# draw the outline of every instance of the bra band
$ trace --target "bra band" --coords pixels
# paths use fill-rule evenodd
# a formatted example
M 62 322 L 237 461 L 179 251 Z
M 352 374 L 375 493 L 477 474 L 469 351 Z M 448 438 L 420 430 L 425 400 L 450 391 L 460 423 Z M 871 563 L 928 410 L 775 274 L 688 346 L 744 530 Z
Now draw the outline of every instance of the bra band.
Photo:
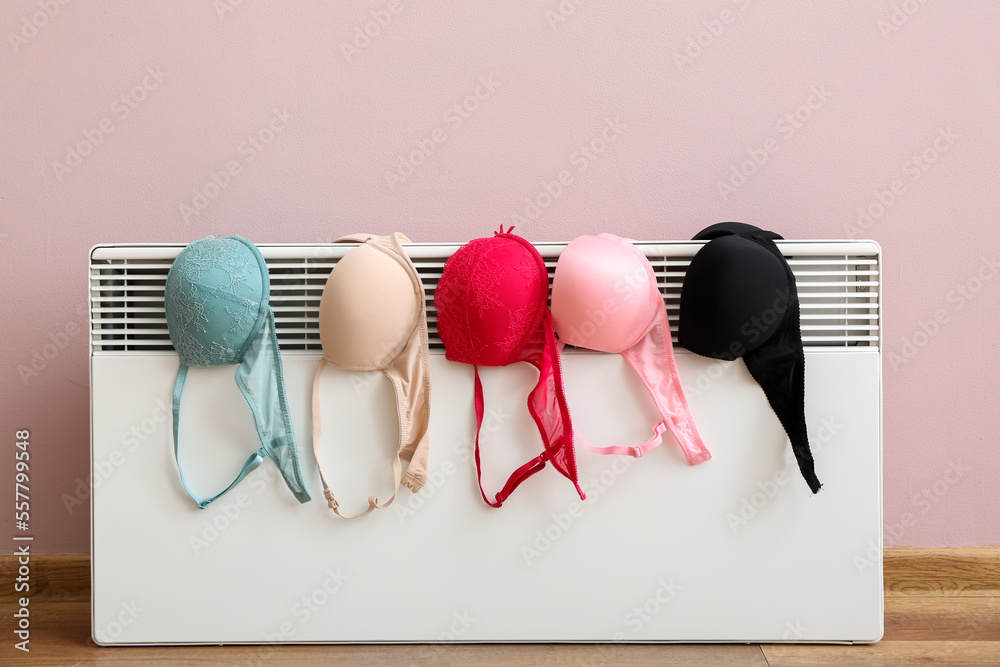
M 236 479 L 221 492 L 207 499 L 200 499 L 190 488 L 184 476 L 179 456 L 179 431 L 181 398 L 189 366 L 183 363 L 179 365 L 173 393 L 173 434 L 175 459 L 182 484 L 189 495 L 203 509 L 238 485 L 246 476 L 262 464 L 265 458 L 270 458 L 277 466 L 289 488 L 300 503 L 311 500 L 302 477 L 284 388 L 283 371 L 275 331 L 273 310 L 268 305 L 266 316 L 234 373 L 235 380 L 253 416 L 258 437 L 261 446 L 244 464 Z M 271 406 L 271 412 L 262 412 L 259 406 Z
M 485 401 L 478 366 L 474 365 L 475 385 L 475 407 L 477 422 L 475 456 L 480 491 L 485 502 L 492 507 L 499 508 L 502 504 L 521 483 L 544 468 L 548 461 L 573 483 L 581 499 L 586 499 L 586 495 L 578 484 L 575 461 L 566 452 L 572 452 L 573 440 L 572 430 L 565 427 L 571 423 L 568 407 L 562 389 L 563 383 L 560 363 L 550 313 L 546 310 L 540 323 L 515 361 L 525 361 L 536 367 L 540 374 L 538 381 L 527 399 L 527 405 L 544 443 L 543 453 L 531 460 L 514 471 L 500 492 L 495 495 L 495 500 L 491 501 L 482 487 L 480 447 L 479 439 L 484 415 Z
M 402 247 L 401 243 L 410 241 L 405 235 L 397 233 L 392 236 L 376 236 L 364 234 L 350 235 L 337 239 L 337 243 L 345 242 L 366 243 L 395 260 L 409 275 L 419 306 L 407 337 L 399 350 L 389 352 L 390 361 L 383 367 L 369 369 L 380 370 L 391 381 L 396 401 L 399 437 L 398 445 L 392 460 L 393 484 L 393 495 L 382 504 L 376 496 L 368 496 L 368 508 L 353 515 L 342 513 L 338 502 L 323 475 L 320 454 L 320 441 L 322 429 L 320 390 L 320 375 L 329 362 L 325 356 L 320 361 L 313 381 L 313 447 L 328 507 L 338 516 L 347 519 L 363 516 L 377 509 L 384 509 L 392 504 L 401 485 L 416 493 L 426 484 L 429 449 L 430 393 L 430 380 L 426 312 L 423 287 L 419 277 Z M 402 471 L 401 458 L 409 462 L 405 475 Z

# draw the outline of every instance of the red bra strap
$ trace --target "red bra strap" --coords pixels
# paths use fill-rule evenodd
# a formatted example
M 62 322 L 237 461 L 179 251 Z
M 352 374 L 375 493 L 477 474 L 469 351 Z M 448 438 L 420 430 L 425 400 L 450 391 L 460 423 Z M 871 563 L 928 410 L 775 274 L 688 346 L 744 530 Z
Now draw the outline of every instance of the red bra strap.
M 475 449 L 475 458 L 477 470 L 477 476 L 481 494 L 485 502 L 492 507 L 499 508 L 502 504 L 522 482 L 544 468 L 548 455 L 547 451 L 518 468 L 510 477 L 501 492 L 497 493 L 493 503 L 489 500 L 482 486 L 481 470 L 480 444 L 479 439 L 484 413 L 485 402 L 482 386 L 477 366 L 474 366 L 475 384 L 475 407 L 477 422 Z
M 559 353 L 550 315 L 546 310 L 539 327 L 522 351 L 520 359 L 534 365 L 539 371 L 539 380 L 528 396 L 528 408 L 537 426 L 550 462 L 561 474 L 573 483 L 581 499 L 587 498 L 579 484 L 573 440 L 574 432 L 568 406 L 565 397 Z

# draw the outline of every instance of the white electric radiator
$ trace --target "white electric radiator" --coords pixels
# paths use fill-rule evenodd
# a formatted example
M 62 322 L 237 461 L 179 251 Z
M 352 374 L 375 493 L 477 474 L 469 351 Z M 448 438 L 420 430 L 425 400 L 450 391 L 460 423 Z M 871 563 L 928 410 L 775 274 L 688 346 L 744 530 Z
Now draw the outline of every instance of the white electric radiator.
M 317 314 L 323 286 L 333 266 L 353 245 L 261 245 L 269 270 L 290 406 L 312 503 L 299 505 L 269 461 L 207 510 L 199 510 L 182 489 L 173 459 L 169 404 L 178 362 L 169 340 L 163 308 L 163 282 L 181 245 L 97 245 L 90 255 L 92 450 L 92 618 L 94 639 L 101 644 L 399 642 L 873 642 L 882 637 L 881 422 L 881 251 L 874 242 L 779 241 L 797 279 L 806 357 L 806 415 L 822 491 L 814 497 L 800 477 L 783 430 L 742 362 L 713 361 L 676 349 L 676 360 L 693 414 L 713 459 L 691 468 L 668 432 L 662 445 L 640 459 L 600 456 L 577 447 L 580 481 L 589 498 L 581 502 L 570 483 L 550 467 L 524 483 L 499 511 L 483 504 L 475 479 L 472 367 L 447 362 L 436 329 L 433 293 L 445 261 L 459 244 L 414 244 L 407 247 L 425 286 L 431 344 L 432 402 L 430 481 L 418 496 L 402 488 L 391 508 L 349 522 L 334 516 L 324 503 L 311 445 L 311 383 L 320 352 Z M 398 439 L 391 385 L 380 373 L 351 373 L 329 366 L 323 378 L 323 466 L 345 510 L 362 509 L 369 494 L 387 498 L 392 488 L 390 457 Z M 259 443 L 230 367 L 191 368 L 183 399 L 182 458 L 190 485 L 206 494 L 225 487 Z M 651 399 L 621 356 L 567 349 L 564 358 L 565 387 L 574 423 L 594 445 L 643 442 L 658 419 Z M 483 428 L 484 487 L 498 490 L 512 470 L 541 452 L 541 442 L 524 402 L 537 374 L 528 364 L 482 369 L 488 411 Z M 684 269 L 701 244 L 692 242 L 639 242 L 657 274 L 674 330 Z M 537 244 L 551 274 L 563 244 Z

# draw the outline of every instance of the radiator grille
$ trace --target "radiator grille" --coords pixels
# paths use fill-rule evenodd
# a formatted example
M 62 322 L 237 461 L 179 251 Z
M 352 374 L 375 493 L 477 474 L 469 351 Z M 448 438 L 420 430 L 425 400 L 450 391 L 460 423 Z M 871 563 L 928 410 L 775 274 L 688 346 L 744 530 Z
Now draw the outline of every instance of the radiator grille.
M 801 306 L 801 324 L 804 345 L 808 348 L 842 348 L 879 346 L 881 266 L 877 245 L 869 242 L 788 241 L 779 243 L 795 275 Z M 183 245 L 100 245 L 92 251 L 90 270 L 91 337 L 93 353 L 127 353 L 172 352 L 164 311 L 164 285 L 169 267 Z M 259 245 L 268 266 L 271 283 L 270 302 L 275 312 L 277 333 L 282 350 L 320 350 L 318 311 L 324 283 L 337 262 L 354 244 L 300 246 Z M 651 261 L 665 300 L 672 331 L 676 333 L 680 291 L 687 266 L 701 244 L 686 242 L 637 243 Z M 437 333 L 433 295 L 445 261 L 461 244 L 414 244 L 406 247 L 424 284 L 431 350 L 444 350 Z M 551 280 L 557 258 L 565 244 L 536 244 L 545 259 Z

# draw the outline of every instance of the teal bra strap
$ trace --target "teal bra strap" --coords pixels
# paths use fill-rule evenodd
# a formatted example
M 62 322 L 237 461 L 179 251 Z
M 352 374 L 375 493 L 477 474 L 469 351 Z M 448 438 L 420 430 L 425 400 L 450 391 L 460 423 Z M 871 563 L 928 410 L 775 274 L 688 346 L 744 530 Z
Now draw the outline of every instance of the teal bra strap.
M 182 484 L 187 492 L 196 502 L 200 509 L 204 509 L 211 503 L 228 492 L 245 478 L 251 472 L 261 465 L 266 454 L 261 446 L 245 463 L 237 478 L 223 491 L 210 498 L 202 500 L 192 492 L 186 482 L 179 459 L 179 442 L 178 437 L 180 414 L 180 401 L 188 370 L 188 366 L 182 363 L 178 368 L 173 395 L 173 433 L 175 460 Z
M 261 452 L 276 464 L 287 486 L 301 504 L 311 500 L 299 465 L 298 450 L 286 396 L 283 369 L 276 332 L 273 310 L 267 305 L 267 314 L 254 342 L 248 348 L 242 361 L 237 367 L 234 374 L 236 382 L 252 413 L 261 445 Z

